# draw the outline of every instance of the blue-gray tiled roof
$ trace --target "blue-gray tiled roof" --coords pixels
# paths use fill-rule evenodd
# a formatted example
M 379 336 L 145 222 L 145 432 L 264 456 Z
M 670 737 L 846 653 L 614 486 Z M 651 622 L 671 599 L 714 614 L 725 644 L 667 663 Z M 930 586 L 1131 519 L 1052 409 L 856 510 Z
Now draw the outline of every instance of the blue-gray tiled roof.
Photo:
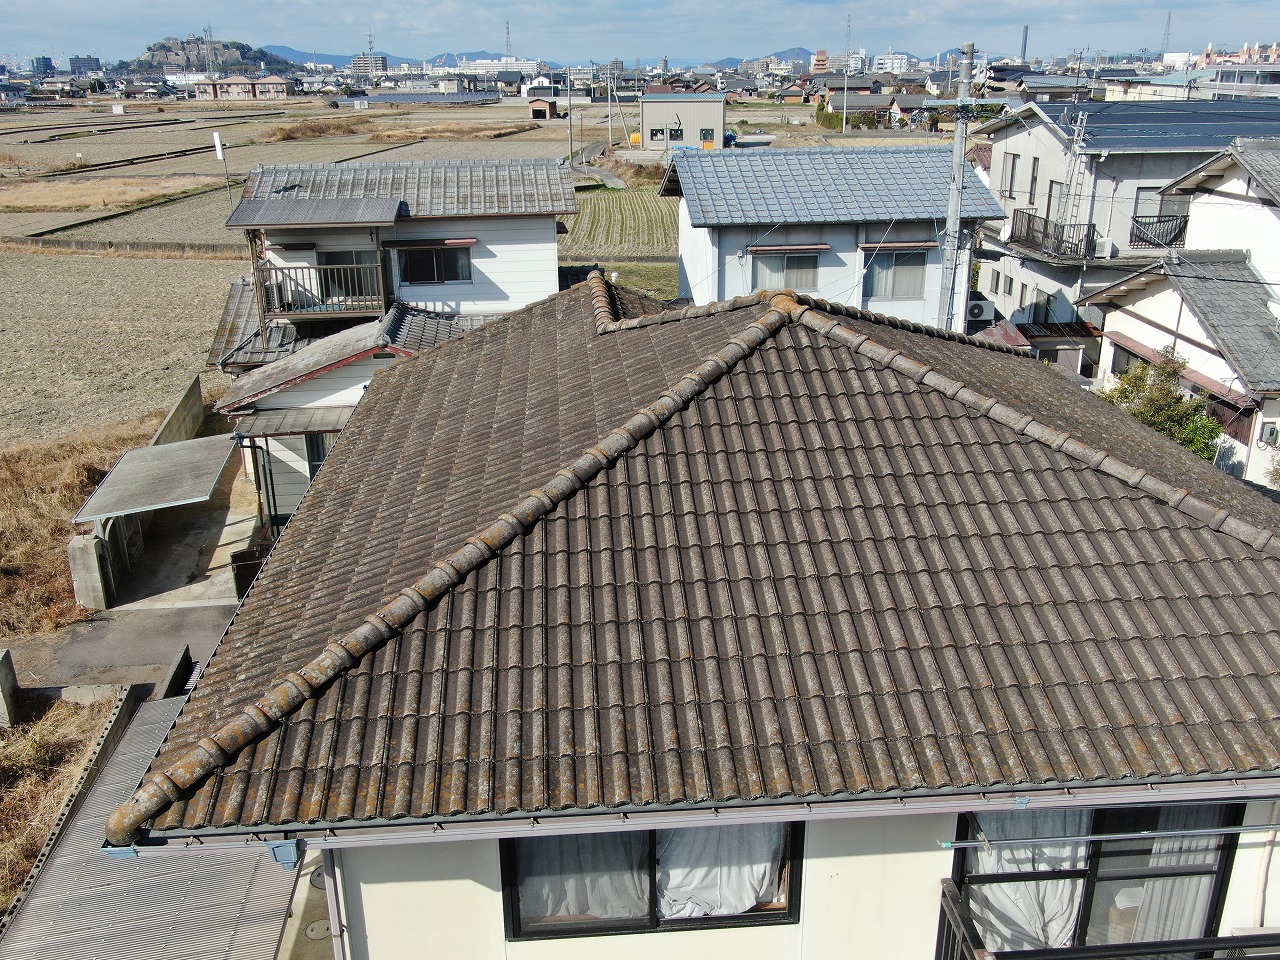
M 1186 302 L 1200 319 L 1225 357 L 1252 391 L 1269 393 L 1280 391 L 1280 334 L 1277 330 L 1277 317 L 1271 311 L 1267 286 L 1247 262 L 1223 260 L 1219 262 L 1184 262 L 1166 271 Z
M 748 224 L 890 222 L 897 220 L 946 220 L 952 151 L 948 148 L 911 147 L 905 148 L 849 149 L 844 148 L 728 150 L 679 153 L 673 160 L 661 192 L 685 197 L 694 226 Z M 962 214 L 965 219 L 1001 219 L 1004 214 L 995 198 L 966 163 Z

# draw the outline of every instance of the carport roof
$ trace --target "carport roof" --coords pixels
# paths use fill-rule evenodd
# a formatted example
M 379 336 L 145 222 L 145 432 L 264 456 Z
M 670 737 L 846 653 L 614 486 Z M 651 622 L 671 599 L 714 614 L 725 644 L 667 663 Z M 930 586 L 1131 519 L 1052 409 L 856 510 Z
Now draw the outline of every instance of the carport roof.
M 108 474 L 73 519 L 77 523 L 101 520 L 111 517 L 206 501 L 210 499 L 220 477 L 235 448 L 234 438 L 227 434 L 138 448 L 127 452 Z

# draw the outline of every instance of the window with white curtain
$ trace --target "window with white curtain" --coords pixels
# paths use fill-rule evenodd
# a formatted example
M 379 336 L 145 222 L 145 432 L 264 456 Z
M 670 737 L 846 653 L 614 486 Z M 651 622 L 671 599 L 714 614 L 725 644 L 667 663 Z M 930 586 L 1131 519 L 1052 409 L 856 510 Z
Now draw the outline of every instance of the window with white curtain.
M 818 255 L 811 253 L 791 253 L 787 254 L 752 254 L 752 290 L 780 290 L 787 289 L 799 291 L 816 290 L 818 282 Z
M 924 283 L 927 259 L 926 251 L 886 250 L 881 249 L 869 254 L 867 259 L 863 290 L 864 299 L 922 299 L 924 295 Z
M 1191 805 L 1098 810 L 1066 809 L 974 814 L 970 821 L 970 834 L 989 843 L 968 848 L 963 855 L 964 892 L 971 914 L 987 948 L 996 952 L 1122 943 L 1194 939 L 1212 934 L 1234 849 L 1234 835 L 1192 833 L 1238 825 L 1242 811 L 1238 805 Z M 1104 840 L 1105 835 L 1132 835 L 1153 832 L 1171 835 Z
M 556 836 L 503 842 L 508 937 L 513 938 L 570 936 L 709 925 L 794 922 L 798 916 L 800 826 L 785 824 L 746 824 L 682 829 Z

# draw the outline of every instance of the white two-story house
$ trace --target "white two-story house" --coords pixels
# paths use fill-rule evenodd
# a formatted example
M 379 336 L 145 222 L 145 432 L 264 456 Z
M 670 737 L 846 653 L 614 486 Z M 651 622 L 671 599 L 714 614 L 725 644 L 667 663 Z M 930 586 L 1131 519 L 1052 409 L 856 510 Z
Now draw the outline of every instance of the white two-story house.
M 943 251 L 951 174 L 951 152 L 944 148 L 914 148 L 734 150 L 680 153 L 673 157 L 659 192 L 679 198 L 680 292 L 699 306 L 766 289 L 789 289 L 922 323 L 936 323 L 943 281 Z M 971 234 L 981 224 L 1004 215 L 994 197 L 966 163 L 961 213 L 963 230 Z M 956 273 L 952 316 L 963 318 L 970 276 L 969 248 L 965 244 Z
M 1225 434 L 1218 457 L 1219 466 L 1250 481 L 1271 485 L 1280 441 L 1280 140 L 1241 140 L 1167 186 L 1162 194 L 1186 205 L 1189 214 L 1183 250 L 1169 253 L 1158 263 L 1087 297 L 1085 303 L 1105 311 L 1101 369 L 1106 374 L 1117 374 L 1135 360 L 1153 361 L 1160 350 L 1170 348 L 1187 363 L 1182 375 L 1186 387 L 1210 398 L 1210 410 L 1223 422 Z
M 1235 137 L 1272 135 L 1280 124 L 1280 103 L 1196 101 L 1192 102 L 1028 104 L 977 128 L 974 135 L 990 139 L 992 184 L 1008 218 L 983 238 L 986 246 L 1004 257 L 982 264 L 978 288 L 993 301 L 999 314 L 1016 322 L 1068 322 L 1078 320 L 1076 301 L 1162 258 L 1168 250 L 1181 248 L 1186 242 L 1187 196 L 1161 193 L 1163 187 L 1226 148 Z M 1097 345 L 1081 343 L 1095 353 Z
M 553 160 L 374 162 L 264 166 L 254 169 L 226 225 L 246 232 L 254 264 L 260 323 L 323 324 L 330 330 L 381 317 L 395 300 L 441 313 L 493 315 L 516 310 L 558 290 L 557 245 L 558 217 L 578 212 L 571 173 Z

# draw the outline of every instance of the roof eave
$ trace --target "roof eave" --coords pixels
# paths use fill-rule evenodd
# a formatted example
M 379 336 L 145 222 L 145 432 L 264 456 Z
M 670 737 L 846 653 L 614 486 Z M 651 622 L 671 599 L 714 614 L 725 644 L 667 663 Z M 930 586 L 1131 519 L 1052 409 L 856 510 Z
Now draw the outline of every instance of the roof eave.
M 304 836 L 309 846 L 323 848 L 608 832 L 638 829 L 673 829 L 703 825 L 710 819 L 718 824 L 807 821 L 909 815 L 958 815 L 969 812 L 1026 809 L 1096 808 L 1188 802 L 1234 802 L 1280 798 L 1280 776 L 1269 772 L 1032 785 L 1027 784 L 890 792 L 859 796 L 799 797 L 622 807 L 473 815 L 466 814 L 390 820 L 238 825 L 197 830 L 150 830 L 137 842 L 140 847 L 187 845 L 192 839 L 237 842 L 249 837 Z

